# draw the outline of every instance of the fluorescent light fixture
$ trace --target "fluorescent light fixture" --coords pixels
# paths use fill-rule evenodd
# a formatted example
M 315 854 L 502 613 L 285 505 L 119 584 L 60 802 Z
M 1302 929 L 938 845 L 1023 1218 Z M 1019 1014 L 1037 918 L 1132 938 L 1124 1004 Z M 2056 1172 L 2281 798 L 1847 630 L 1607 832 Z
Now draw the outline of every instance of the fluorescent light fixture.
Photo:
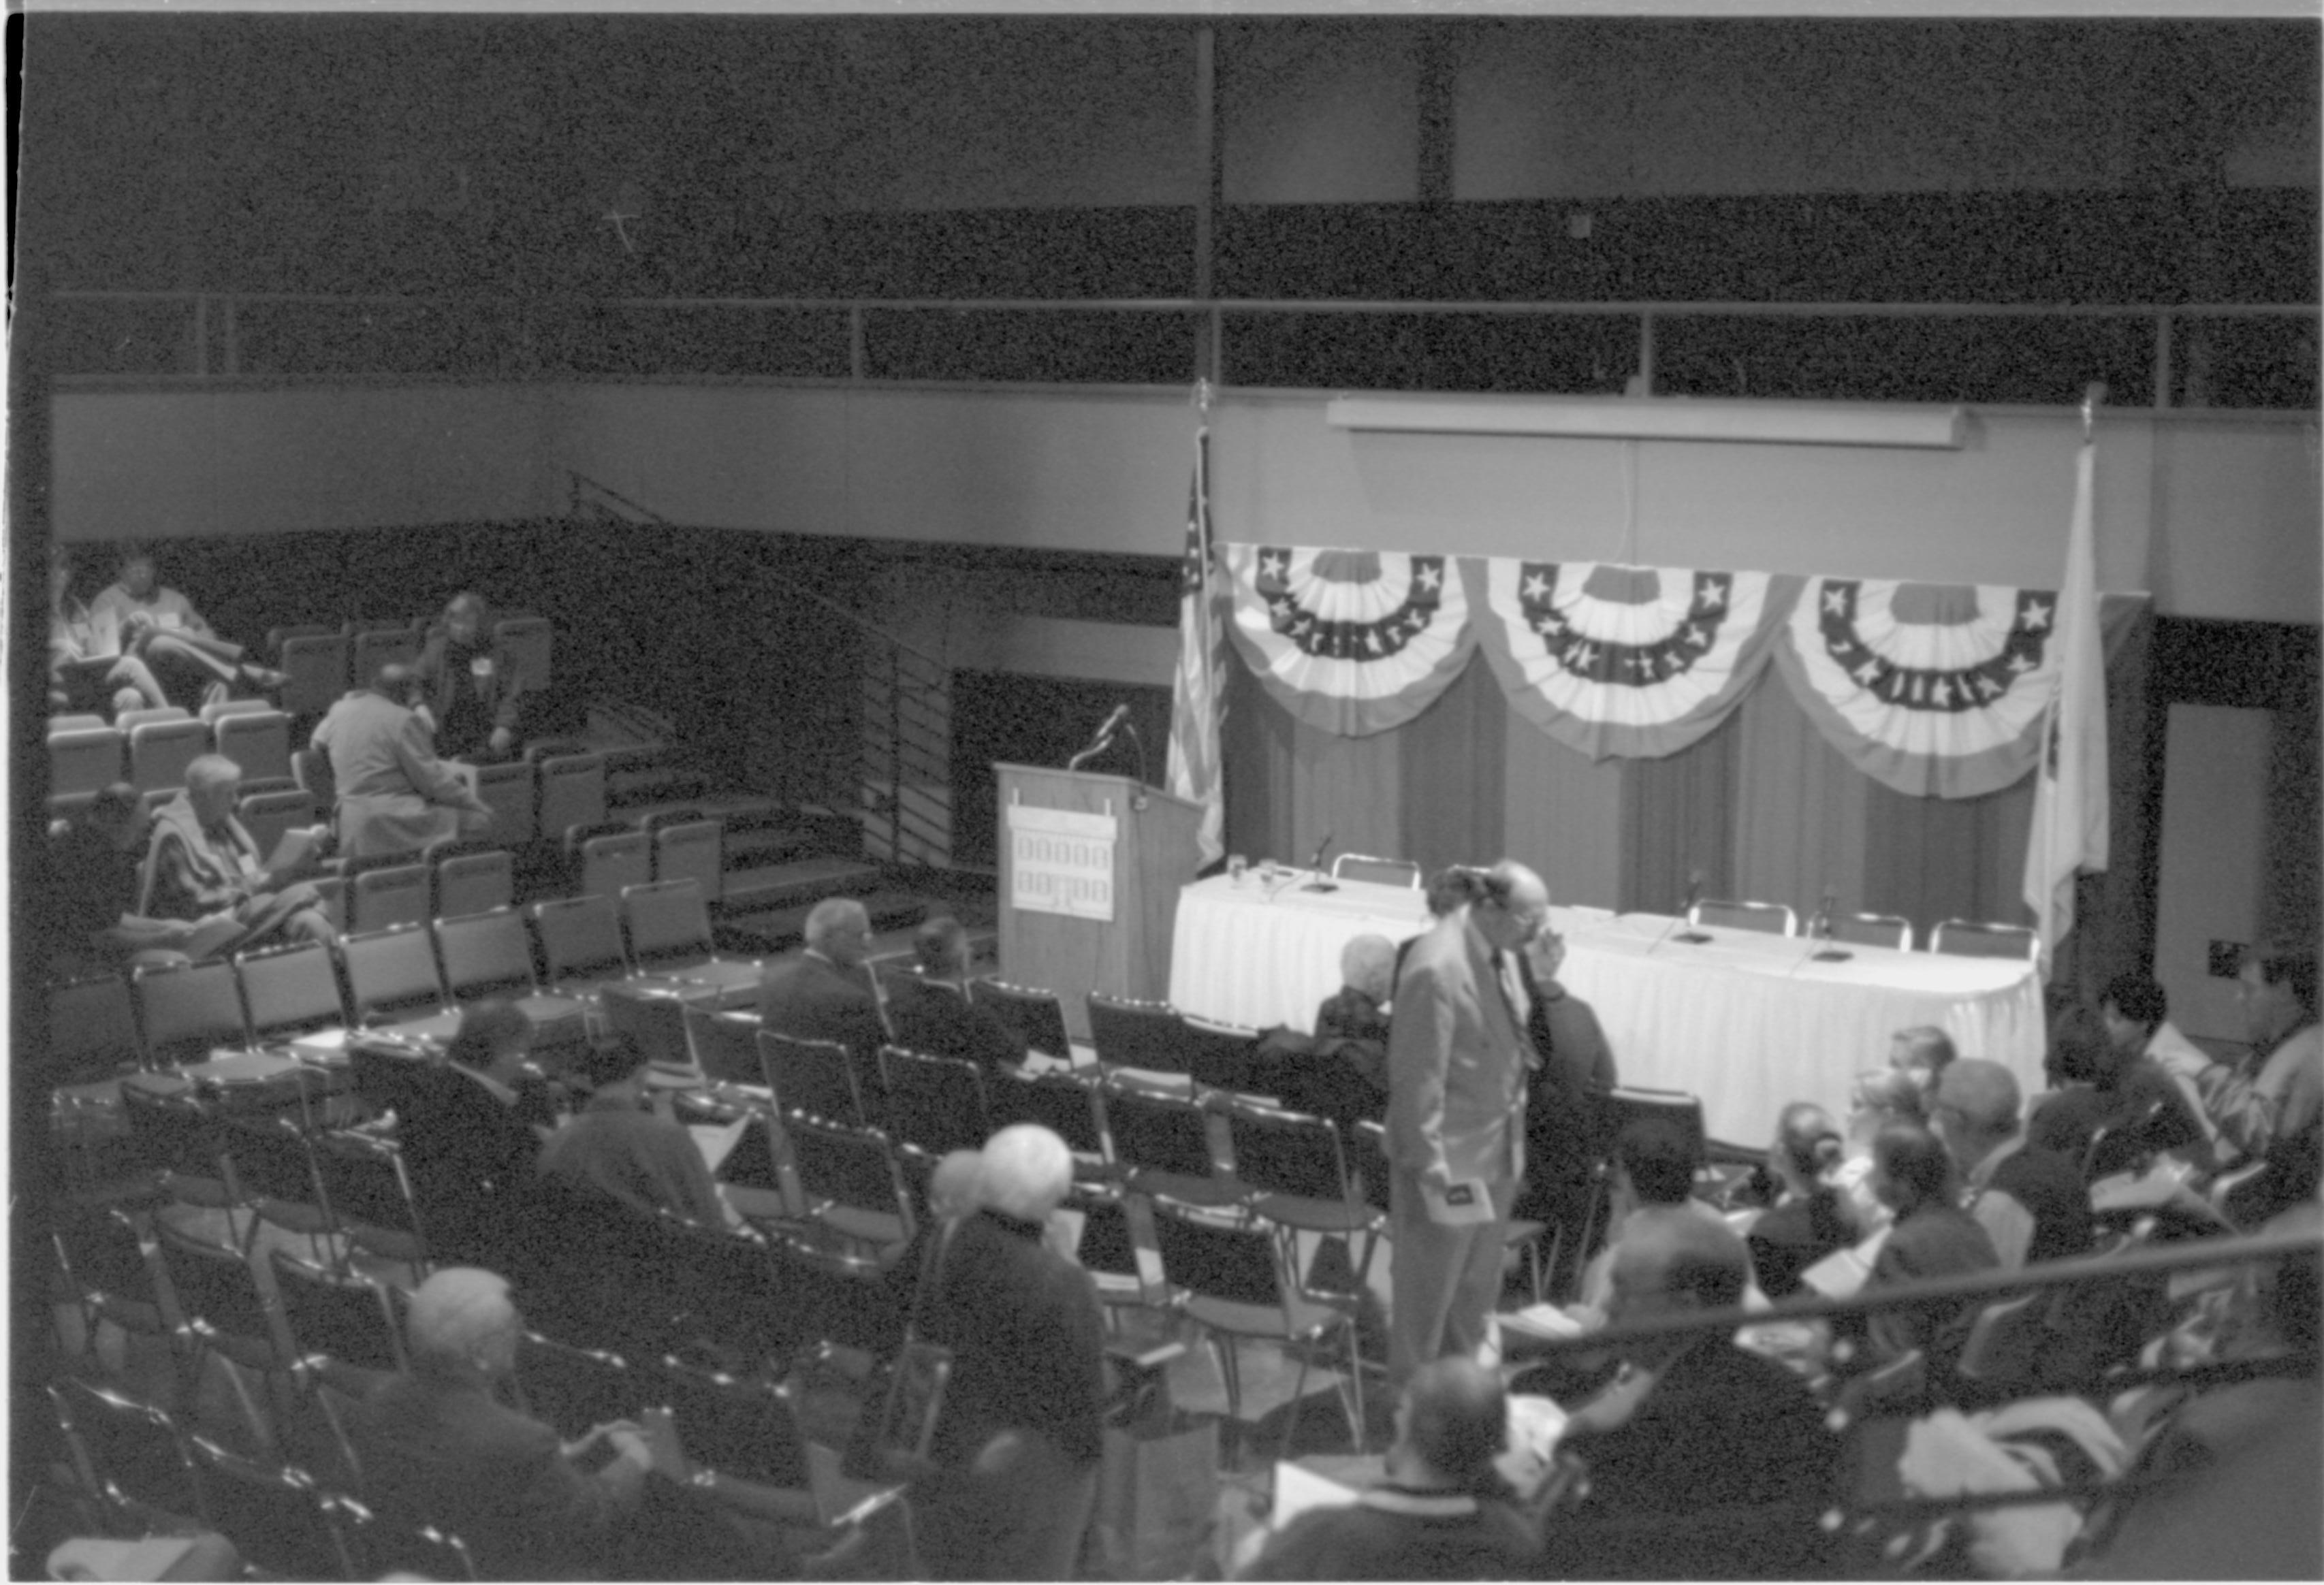
M 1965 444 L 1965 413 L 1958 407 L 1629 398 L 1546 398 L 1401 396 L 1338 396 L 1326 405 L 1327 422 L 1347 429 L 1715 442 L 1959 449 Z

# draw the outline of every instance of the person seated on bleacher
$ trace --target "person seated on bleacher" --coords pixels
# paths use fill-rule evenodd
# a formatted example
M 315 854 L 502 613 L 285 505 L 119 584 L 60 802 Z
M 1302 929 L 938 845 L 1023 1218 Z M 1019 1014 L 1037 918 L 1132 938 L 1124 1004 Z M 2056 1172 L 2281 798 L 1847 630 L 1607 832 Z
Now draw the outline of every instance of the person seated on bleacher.
M 1731 1327 L 1661 1334 L 1626 1344 L 1624 1374 L 1572 1415 L 1558 1442 L 1542 1577 L 1683 1579 L 1814 1578 L 1824 1570 L 1829 1542 L 1817 1520 L 1835 1494 L 1841 1447 L 1808 1386 L 1786 1366 L 1737 1346 Z M 1750 1275 L 1746 1248 L 1732 1230 L 1713 1220 L 1661 1218 L 1625 1236 L 1616 1252 L 1609 1319 L 1616 1325 L 1740 1307 Z M 1656 1521 L 1591 1532 L 1591 1521 Z
M 1834 1179 L 1845 1156 L 1842 1139 L 1829 1112 L 1811 1102 L 1796 1102 L 1784 1108 L 1767 1158 L 1768 1170 L 1777 1184 L 1775 1202 L 1751 1224 L 1747 1241 L 1758 1286 L 1770 1301 L 1796 1295 L 1803 1286 L 1802 1274 L 1827 1256 L 1856 1243 L 1861 1234 L 1851 1203 Z
M 449 602 L 441 619 L 429 629 L 413 673 L 421 694 L 420 712 L 433 725 L 438 753 L 447 759 L 475 761 L 505 759 L 515 744 L 522 699 L 523 679 L 507 675 L 495 653 L 489 607 L 481 594 L 463 591 Z
M 223 701 L 237 691 L 262 692 L 279 689 L 287 679 L 283 674 L 246 659 L 243 647 L 218 637 L 182 593 L 158 585 L 152 554 L 134 547 L 124 554 L 118 580 L 99 594 L 89 608 L 101 652 L 108 639 L 124 653 L 140 658 L 165 690 L 173 691 L 189 705 Z
M 982 1207 L 959 1222 L 931 1279 L 918 1319 L 922 1338 L 953 1351 L 953 1368 L 930 1446 L 935 1472 L 921 1483 L 924 1551 L 934 1578 L 1077 1579 L 1080 1547 L 1095 1497 L 1106 1392 L 1102 1323 L 1090 1275 L 1045 1245 L 1044 1230 L 1071 1188 L 1074 1156 L 1061 1138 L 1037 1124 L 1001 1129 L 984 1147 L 978 1190 Z
M 985 1009 L 971 1004 L 965 988 L 971 974 L 971 945 L 966 930 L 956 918 L 940 915 L 923 923 L 915 934 L 915 949 L 920 972 L 917 979 L 893 981 L 885 1012 L 895 1045 L 918 1054 L 966 1059 L 987 1070 L 1022 1064 L 1028 1053 L 1024 1037 Z
M 2002 1267 L 2015 1268 L 2029 1263 L 2075 1258 L 2090 1252 L 2093 1211 L 2077 1164 L 2059 1154 L 2032 1146 L 2020 1124 L 2020 1091 L 2015 1076 L 2000 1064 L 1974 1058 L 1957 1061 L 1944 1071 L 1935 1093 L 1932 1123 L 1968 1189 L 1969 1213 L 1986 1231 Z
M 108 641 L 109 625 L 102 630 L 88 607 L 69 593 L 73 570 L 60 548 L 51 553 L 50 620 L 48 648 L 48 702 L 52 712 L 97 713 L 165 705 L 168 701 L 158 681 L 142 659 L 122 652 L 117 639 Z
M 203 922 L 148 917 L 140 912 L 140 876 L 152 824 L 134 787 L 118 781 L 104 788 L 51 840 L 48 912 L 42 917 L 43 932 L 60 962 L 85 963 L 89 968 L 157 966 L 190 961 L 185 948 Z
M 337 791 L 337 829 L 341 852 L 356 859 L 420 852 L 439 839 L 478 835 L 490 827 L 493 815 L 471 783 L 437 757 L 426 724 L 401 701 L 411 674 L 400 663 L 387 662 L 373 677 L 333 704 L 311 733 L 311 747 L 327 754 Z
M 764 1029 L 793 1038 L 834 1041 L 846 1046 L 857 1061 L 859 1074 L 876 1072 L 877 1050 L 890 1037 L 865 964 L 872 934 L 868 914 L 860 899 L 842 897 L 820 900 L 809 912 L 804 925 L 805 951 L 770 965 L 763 978 L 758 1006 Z
M 1859 1295 L 1868 1299 L 1883 1290 L 1915 1282 L 1997 1269 L 2001 1264 L 1989 1235 L 1959 1203 L 1957 1175 L 1943 1142 L 1928 1129 L 1914 1124 L 1891 1124 L 1875 1138 L 1873 1186 L 1895 1218 Z M 1972 1297 L 1941 1299 L 1882 1309 L 1864 1316 L 1841 1316 L 1836 1328 L 1858 1342 L 1856 1365 L 1866 1369 L 1886 1367 L 1919 1350 L 1923 1360 L 1923 1380 L 1940 1387 L 1950 1379 L 1982 1302 Z
M 1419 1366 L 1406 1384 L 1396 1414 L 1397 1433 L 1379 1482 L 1364 1488 L 1352 1505 L 1311 1508 L 1268 1540 L 1261 1553 L 1236 1578 L 1255 1580 L 1403 1580 L 1433 1581 L 1534 1577 L 1541 1545 L 1532 1525 L 1515 1507 L 1496 1463 L 1508 1435 L 1506 1395 L 1498 1374 L 1464 1357 L 1445 1357 Z
M 597 1191 L 649 1215 L 663 1210 L 715 1230 L 734 1220 L 718 1194 L 703 1154 L 683 1125 L 648 1109 L 645 1081 L 647 1055 L 633 1039 L 617 1033 L 585 1047 L 576 1065 L 594 1092 L 587 1104 L 559 1126 L 540 1147 L 538 1165 L 541 1175 Z
M 329 943 L 337 940 L 315 887 L 294 877 L 314 862 L 311 848 L 282 871 L 273 871 L 234 812 L 242 772 L 235 762 L 218 754 L 203 754 L 188 764 L 185 786 L 156 813 L 134 912 L 146 917 L 198 922 L 228 912 L 244 929 L 235 947 L 264 945 L 278 936 Z
M 2052 1020 L 2046 1066 L 2061 1086 L 2036 1109 L 2027 1127 L 2028 1137 L 2036 1147 L 2054 1150 L 2081 1168 L 2101 1129 L 2107 1131 L 2085 1175 L 2093 1180 L 2133 1168 L 2146 1157 L 2165 1151 L 2174 1152 L 2205 1174 L 2216 1164 L 2199 1110 L 2168 1074 L 2134 1042 L 2118 1038 L 2113 1021 L 2075 1005 Z

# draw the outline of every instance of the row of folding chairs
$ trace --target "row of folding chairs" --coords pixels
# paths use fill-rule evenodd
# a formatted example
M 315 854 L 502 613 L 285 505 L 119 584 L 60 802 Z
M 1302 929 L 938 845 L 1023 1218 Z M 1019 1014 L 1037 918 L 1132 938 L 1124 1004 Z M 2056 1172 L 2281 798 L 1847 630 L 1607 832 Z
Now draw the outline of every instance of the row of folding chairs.
M 383 622 L 350 621 L 335 627 L 325 624 L 294 624 L 272 630 L 268 641 L 287 680 L 281 693 L 282 708 L 297 715 L 309 715 L 327 709 L 358 679 L 374 675 L 378 666 L 392 661 L 415 662 L 422 650 L 427 620 Z M 495 665 L 531 693 L 549 687 L 552 676 L 553 628 L 545 617 L 512 616 L 495 622 L 493 631 Z
M 234 760 L 242 771 L 245 791 L 272 791 L 294 787 L 290 716 L 259 701 L 238 701 L 207 707 L 198 718 L 173 706 L 123 712 L 115 724 L 89 715 L 60 716 L 51 720 L 48 729 L 49 796 L 52 811 L 69 810 L 107 785 L 126 779 L 143 794 L 169 794 L 183 785 L 187 768 L 198 756 L 216 752 Z
M 330 1032 L 358 1027 L 388 1028 L 410 1038 L 449 1038 L 464 1006 L 491 996 L 512 1000 L 534 1025 L 536 1042 L 567 1045 L 586 1036 L 587 1000 L 605 985 L 637 981 L 737 1000 L 754 993 L 764 965 L 714 952 L 707 908 L 691 880 L 629 887 L 619 899 L 604 895 L 546 900 L 520 912 L 505 907 L 344 937 L 336 947 L 309 942 L 187 964 L 139 969 L 126 981 L 108 974 L 51 988 L 51 1058 L 60 1074 L 101 1078 L 131 1064 L 154 1070 L 202 1063 L 219 1051 L 250 1051 L 309 1043 L 318 1053 L 336 1046 Z
M 1933 926 L 1925 950 L 1953 955 L 2031 959 L 2038 954 L 2037 933 L 2022 926 L 1949 918 Z M 1704 899 L 1691 905 L 1685 917 L 1690 926 L 1709 926 L 1795 936 L 1800 933 L 1796 912 L 1787 905 L 1748 900 Z M 1901 916 L 1864 912 L 1831 915 L 1824 923 L 1832 942 L 1910 951 L 1914 945 L 1914 930 L 1910 920 Z

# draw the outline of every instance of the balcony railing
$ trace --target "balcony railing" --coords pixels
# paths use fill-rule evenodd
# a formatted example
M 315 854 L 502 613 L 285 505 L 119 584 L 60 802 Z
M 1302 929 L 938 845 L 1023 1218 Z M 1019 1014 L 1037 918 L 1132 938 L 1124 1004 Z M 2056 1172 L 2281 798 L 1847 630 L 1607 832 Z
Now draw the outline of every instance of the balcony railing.
M 2317 404 L 2318 307 L 2312 304 L 2069 304 L 1118 299 L 503 298 L 72 290 L 55 292 L 42 364 L 57 377 L 229 382 L 367 378 L 747 380 L 1181 385 L 1201 373 L 1243 387 L 1742 396 L 1856 400 L 2071 403 L 2090 381 L 2105 381 L 2116 406 L 2302 409 Z

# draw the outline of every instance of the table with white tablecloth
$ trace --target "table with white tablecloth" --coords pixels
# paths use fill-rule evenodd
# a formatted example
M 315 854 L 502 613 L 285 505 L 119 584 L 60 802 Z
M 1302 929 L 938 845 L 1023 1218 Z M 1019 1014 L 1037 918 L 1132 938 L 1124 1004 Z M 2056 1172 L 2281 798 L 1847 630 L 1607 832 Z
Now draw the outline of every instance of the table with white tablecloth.
M 2040 984 L 2031 963 L 1846 945 L 1835 961 L 1818 961 L 1818 942 L 1724 928 L 1689 932 L 1680 919 L 1557 906 L 1550 921 L 1568 943 L 1562 982 L 1597 1010 L 1626 1084 L 1689 1091 L 1702 1098 L 1708 1129 L 1717 1138 L 1755 1145 L 1769 1138 L 1784 1104 L 1807 1099 L 1843 1114 L 1855 1074 L 1884 1064 L 1894 1031 L 1920 1024 L 1945 1028 L 1963 1055 L 1991 1057 L 2013 1068 L 2029 1094 L 2041 1087 L 2044 1032 Z M 1181 891 L 1175 928 L 1169 1000 L 1194 1016 L 1258 1029 L 1282 1025 L 1308 1032 L 1318 1004 L 1339 987 L 1339 953 L 1354 935 L 1378 933 L 1397 941 L 1425 927 L 1429 918 L 1418 890 L 1349 881 L 1330 891 L 1306 891 L 1304 873 L 1267 885 L 1250 874 L 1195 882 Z

